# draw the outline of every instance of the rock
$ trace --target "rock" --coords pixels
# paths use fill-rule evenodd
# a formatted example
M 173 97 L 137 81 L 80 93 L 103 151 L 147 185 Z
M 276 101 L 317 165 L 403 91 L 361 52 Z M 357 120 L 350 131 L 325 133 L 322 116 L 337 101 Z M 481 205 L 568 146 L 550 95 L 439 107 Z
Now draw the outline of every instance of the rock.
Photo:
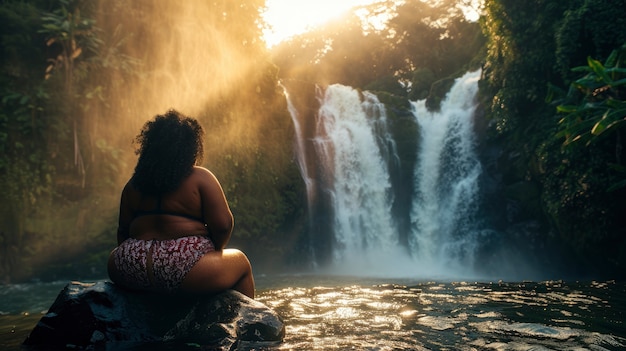
M 23 343 L 24 349 L 31 350 L 69 348 L 82 350 L 103 349 L 109 350 L 126 349 L 167 349 L 238 350 L 273 346 L 281 343 L 285 333 L 284 323 L 278 314 L 263 304 L 235 291 L 228 291 L 215 295 L 206 296 L 190 295 L 168 295 L 126 291 L 110 282 L 103 281 L 95 283 L 70 282 L 59 294 L 47 313 L 41 319 Z

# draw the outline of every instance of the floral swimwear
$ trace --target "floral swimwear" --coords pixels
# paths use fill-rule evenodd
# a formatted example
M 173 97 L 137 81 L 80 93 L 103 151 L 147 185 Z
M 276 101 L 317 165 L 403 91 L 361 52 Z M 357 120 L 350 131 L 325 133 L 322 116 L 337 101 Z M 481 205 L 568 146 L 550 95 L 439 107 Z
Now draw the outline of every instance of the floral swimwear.
M 128 239 L 121 243 L 114 251 L 114 262 L 121 276 L 121 284 L 131 289 L 164 291 L 171 292 L 177 290 L 181 285 L 186 275 L 204 254 L 216 250 L 213 243 L 207 236 L 186 236 L 175 239 L 167 240 L 148 240 Z

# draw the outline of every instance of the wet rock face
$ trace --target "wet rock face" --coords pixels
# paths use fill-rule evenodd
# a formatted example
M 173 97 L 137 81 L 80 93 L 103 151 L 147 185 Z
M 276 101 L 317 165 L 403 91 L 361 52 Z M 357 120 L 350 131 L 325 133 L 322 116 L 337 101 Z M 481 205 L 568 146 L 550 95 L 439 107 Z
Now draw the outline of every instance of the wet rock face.
M 267 306 L 236 291 L 228 291 L 215 295 L 206 296 L 190 295 L 165 295 L 126 291 L 109 282 L 86 283 L 70 282 L 59 294 L 47 313 L 41 319 L 24 342 L 25 349 L 42 350 L 41 346 L 83 349 L 91 349 L 105 345 L 107 350 L 121 347 L 125 349 L 137 346 L 162 346 L 167 345 L 192 347 L 196 349 L 226 350 L 247 349 L 258 347 L 268 347 L 279 344 L 284 338 L 285 328 L 281 317 Z

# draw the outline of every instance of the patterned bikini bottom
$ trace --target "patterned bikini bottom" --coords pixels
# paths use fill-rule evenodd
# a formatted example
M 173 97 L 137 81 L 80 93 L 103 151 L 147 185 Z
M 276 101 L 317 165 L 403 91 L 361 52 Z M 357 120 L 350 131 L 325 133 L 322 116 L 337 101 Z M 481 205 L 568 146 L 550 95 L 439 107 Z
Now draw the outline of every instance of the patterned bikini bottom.
M 175 239 L 167 240 L 149 240 L 127 239 L 118 246 L 113 253 L 115 265 L 121 276 L 120 284 L 130 289 L 172 292 L 180 287 L 186 275 L 202 256 L 211 251 L 215 251 L 214 243 L 206 236 L 186 236 Z

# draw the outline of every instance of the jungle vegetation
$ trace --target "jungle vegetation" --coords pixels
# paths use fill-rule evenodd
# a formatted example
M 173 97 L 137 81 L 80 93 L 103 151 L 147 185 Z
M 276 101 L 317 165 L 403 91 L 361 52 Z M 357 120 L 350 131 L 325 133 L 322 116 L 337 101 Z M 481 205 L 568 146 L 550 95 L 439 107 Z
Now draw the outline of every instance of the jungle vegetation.
M 221 181 L 237 221 L 233 244 L 246 251 L 263 271 L 299 262 L 306 222 L 304 186 L 292 153 L 293 129 L 279 81 L 296 81 L 322 85 L 338 83 L 376 92 L 398 118 L 410 100 L 425 99 L 434 110 L 454 79 L 470 69 L 482 68 L 479 131 L 486 169 L 499 185 L 490 195 L 495 225 L 508 245 L 524 245 L 538 259 L 550 249 L 564 270 L 580 276 L 623 276 L 626 254 L 626 172 L 623 150 L 625 121 L 626 1 L 576 0 L 493 0 L 485 2 L 478 22 L 469 21 L 462 10 L 472 2 L 461 0 L 381 2 L 359 8 L 326 25 L 267 49 L 262 38 L 264 1 L 177 1 L 0 0 L 0 27 L 2 44 L 0 88 L 0 275 L 6 282 L 37 278 L 43 279 L 103 277 L 108 252 L 114 247 L 119 192 L 131 173 L 135 158 L 132 140 L 145 121 L 171 107 L 198 118 L 207 131 L 205 164 Z M 386 18 L 386 26 L 378 26 L 375 18 Z

